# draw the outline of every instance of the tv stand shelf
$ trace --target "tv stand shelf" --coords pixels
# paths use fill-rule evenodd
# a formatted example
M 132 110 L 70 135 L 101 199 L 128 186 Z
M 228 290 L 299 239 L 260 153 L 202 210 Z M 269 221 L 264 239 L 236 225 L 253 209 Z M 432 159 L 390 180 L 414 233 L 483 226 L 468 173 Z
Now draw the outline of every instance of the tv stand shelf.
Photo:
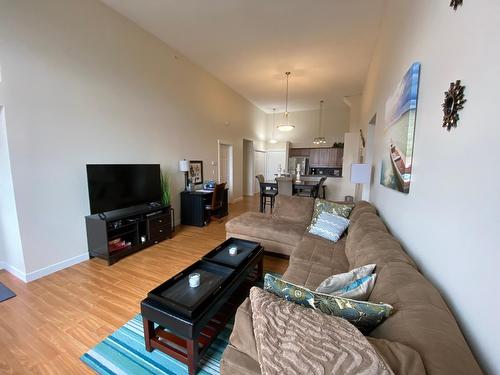
M 90 257 L 97 257 L 107 260 L 110 265 L 122 258 L 160 242 L 172 236 L 173 228 L 173 210 L 170 206 L 158 205 L 147 205 L 145 204 L 107 212 L 103 214 L 98 214 L 90 215 L 85 217 L 87 233 L 87 238 L 89 253 Z

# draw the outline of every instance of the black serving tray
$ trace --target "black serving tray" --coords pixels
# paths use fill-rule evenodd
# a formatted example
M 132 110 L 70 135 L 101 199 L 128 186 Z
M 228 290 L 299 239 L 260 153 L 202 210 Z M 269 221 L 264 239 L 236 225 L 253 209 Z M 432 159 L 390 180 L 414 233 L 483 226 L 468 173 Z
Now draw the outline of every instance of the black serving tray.
M 261 247 L 261 244 L 251 241 L 235 238 L 229 238 L 202 258 L 203 260 L 215 263 L 221 265 L 237 269 L 249 258 L 256 254 Z M 232 246 L 236 246 L 238 249 L 237 255 L 231 256 L 228 249 Z
M 190 318 L 194 317 L 199 311 L 203 309 L 204 304 L 212 297 L 216 295 L 229 281 L 235 270 L 217 264 L 200 260 L 170 279 L 148 293 L 148 297 L 161 303 L 171 310 Z M 194 289 L 189 286 L 189 275 L 192 273 L 200 273 L 200 285 Z

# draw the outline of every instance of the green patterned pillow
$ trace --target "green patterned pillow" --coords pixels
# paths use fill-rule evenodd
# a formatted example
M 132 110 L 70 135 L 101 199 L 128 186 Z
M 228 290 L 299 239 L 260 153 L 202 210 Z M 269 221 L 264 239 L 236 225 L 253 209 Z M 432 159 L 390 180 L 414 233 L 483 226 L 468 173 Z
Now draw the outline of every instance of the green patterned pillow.
M 318 219 L 322 212 L 326 212 L 340 216 L 348 219 L 353 208 L 353 204 L 341 204 L 317 198 L 315 201 L 313 213 L 310 225 L 307 229 L 309 231 L 313 227 L 314 227 Z
M 311 291 L 309 289 L 289 283 L 270 274 L 266 274 L 264 280 L 264 289 L 272 293 L 289 301 L 318 310 L 326 314 L 344 318 L 364 333 L 368 333 L 388 317 L 389 317 L 393 310 L 393 306 L 382 303 L 374 303 L 354 300 Z

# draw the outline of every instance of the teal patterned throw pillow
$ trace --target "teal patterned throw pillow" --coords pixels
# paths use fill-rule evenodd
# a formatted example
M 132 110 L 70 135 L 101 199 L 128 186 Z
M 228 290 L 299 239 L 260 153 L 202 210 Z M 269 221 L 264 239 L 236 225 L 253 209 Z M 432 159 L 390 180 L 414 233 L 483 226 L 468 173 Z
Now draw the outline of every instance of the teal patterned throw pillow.
M 307 229 L 310 230 L 311 227 L 315 225 L 315 224 L 322 212 L 326 212 L 346 218 L 349 218 L 351 212 L 353 208 L 353 204 L 341 204 L 317 198 L 315 201 L 313 213 L 311 223 Z
M 326 314 L 344 318 L 359 329 L 363 333 L 368 333 L 388 317 L 389 317 L 393 310 L 393 306 L 382 303 L 375 303 L 360 301 L 314 292 L 306 288 L 289 283 L 270 274 L 266 274 L 264 280 L 264 289 L 272 293 L 289 301 L 318 310 Z
M 278 296 L 287 300 L 298 304 L 307 307 L 313 307 L 314 303 L 314 298 L 313 293 L 309 290 L 304 288 L 285 281 L 270 274 L 266 274 L 264 278 L 264 289 Z

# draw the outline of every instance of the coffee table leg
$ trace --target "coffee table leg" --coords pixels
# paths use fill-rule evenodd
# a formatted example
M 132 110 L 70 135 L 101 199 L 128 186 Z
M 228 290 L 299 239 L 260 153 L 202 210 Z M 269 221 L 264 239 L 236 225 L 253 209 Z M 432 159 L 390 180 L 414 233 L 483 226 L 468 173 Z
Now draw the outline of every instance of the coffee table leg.
M 143 319 L 144 335 L 145 343 L 145 347 L 148 352 L 152 351 L 151 343 L 151 339 L 154 334 L 154 323 L 144 318 Z
M 198 344 L 198 338 L 191 340 L 186 340 L 187 348 L 187 363 L 188 367 L 189 375 L 195 375 L 196 373 L 198 362 L 199 351 Z

